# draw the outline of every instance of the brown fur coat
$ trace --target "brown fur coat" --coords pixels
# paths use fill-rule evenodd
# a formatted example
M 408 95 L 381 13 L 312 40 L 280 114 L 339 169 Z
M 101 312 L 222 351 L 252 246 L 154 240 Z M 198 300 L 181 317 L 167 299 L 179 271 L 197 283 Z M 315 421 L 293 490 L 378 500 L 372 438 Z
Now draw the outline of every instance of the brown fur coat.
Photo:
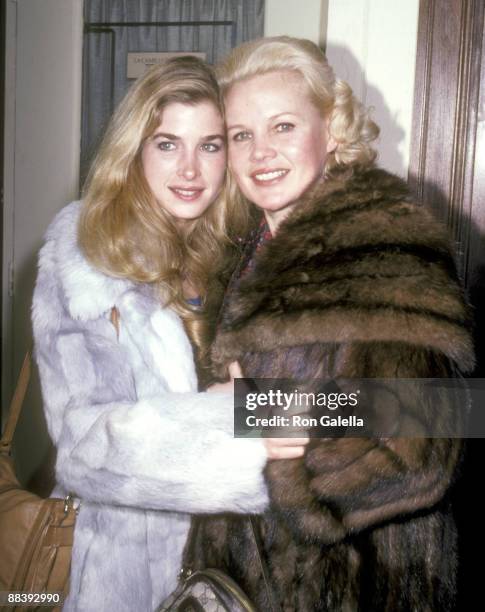
M 443 228 L 422 208 L 413 204 L 403 181 L 377 168 L 339 175 L 314 189 L 281 224 L 277 234 L 257 255 L 256 265 L 227 295 L 212 353 L 216 372 L 222 375 L 228 362 L 239 360 L 246 376 L 287 378 L 347 377 L 388 378 L 447 377 L 473 368 L 473 351 L 469 331 L 469 313 L 457 280 L 450 244 Z M 273 461 L 265 468 L 272 508 L 258 520 L 274 592 L 283 611 L 428 611 L 452 609 L 455 592 L 456 534 L 447 494 L 460 458 L 460 440 L 397 437 L 386 439 L 345 438 L 313 440 L 303 459 Z M 216 567 L 229 571 L 263 612 L 270 610 L 248 523 L 236 515 L 207 517 L 198 533 L 195 560 L 196 567 Z M 450 418 L 452 407 L 423 405 L 405 409 L 405 398 L 398 398 L 395 410 L 400 428 L 421 413 L 434 420 Z

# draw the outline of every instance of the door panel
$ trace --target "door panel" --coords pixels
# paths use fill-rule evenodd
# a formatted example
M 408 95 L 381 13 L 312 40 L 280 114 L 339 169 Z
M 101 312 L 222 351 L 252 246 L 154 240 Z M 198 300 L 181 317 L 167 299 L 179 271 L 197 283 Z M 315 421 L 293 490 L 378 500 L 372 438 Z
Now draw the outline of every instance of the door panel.
M 421 201 L 432 208 L 449 226 L 459 248 L 459 268 L 475 311 L 476 321 L 475 341 L 478 361 L 474 376 L 485 377 L 485 102 L 484 21 L 485 5 L 482 0 L 421 0 L 419 22 L 413 132 L 409 181 Z M 485 439 L 472 439 L 467 442 L 466 454 L 454 492 L 455 510 L 460 535 L 459 556 L 459 610 L 471 610 L 482 597 L 482 568 L 476 561 L 473 553 L 484 548 L 485 542 L 482 528 L 483 510 L 476 497 L 477 486 L 481 486 L 485 464 Z M 484 406 L 474 406 L 472 410 L 483 410 Z

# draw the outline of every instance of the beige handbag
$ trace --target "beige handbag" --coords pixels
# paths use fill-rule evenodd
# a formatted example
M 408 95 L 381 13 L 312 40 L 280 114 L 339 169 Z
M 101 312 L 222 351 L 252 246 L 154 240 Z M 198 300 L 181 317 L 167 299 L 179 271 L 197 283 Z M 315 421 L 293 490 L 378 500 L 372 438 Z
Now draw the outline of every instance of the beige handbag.
M 0 589 L 1 597 L 0 606 L 7 606 L 11 610 L 25 611 L 59 609 L 68 590 L 68 586 L 76 511 L 69 495 L 66 499 L 42 498 L 24 489 L 16 478 L 11 452 L 12 441 L 30 377 L 31 356 L 29 351 L 24 360 L 0 445 Z
M 201 519 L 195 515 L 192 519 L 192 525 L 184 553 L 184 565 L 179 576 L 179 584 L 175 591 L 158 607 L 157 612 L 258 612 L 258 608 L 254 605 L 236 582 L 229 576 L 221 570 L 210 568 L 195 571 L 191 569 L 195 543 Z M 264 552 L 258 529 L 253 517 L 248 515 L 247 519 L 254 543 L 257 557 L 264 582 L 268 604 L 267 612 L 280 612 L 281 608 L 271 588 L 268 568 L 264 556 Z
M 237 584 L 223 572 L 215 569 L 208 569 L 190 573 L 181 578 L 178 588 L 162 603 L 156 612 L 257 612 L 257 610 Z

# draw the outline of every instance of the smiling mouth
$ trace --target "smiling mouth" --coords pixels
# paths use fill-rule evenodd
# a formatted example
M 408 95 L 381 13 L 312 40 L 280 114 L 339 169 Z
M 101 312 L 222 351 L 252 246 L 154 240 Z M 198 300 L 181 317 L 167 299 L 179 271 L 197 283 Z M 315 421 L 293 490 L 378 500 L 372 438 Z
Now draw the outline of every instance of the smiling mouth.
M 175 187 L 169 187 L 170 190 L 180 199 L 184 201 L 192 201 L 197 199 L 201 195 L 205 188 L 191 188 L 187 189 Z
M 288 174 L 289 170 L 281 169 L 268 171 L 255 172 L 250 175 L 253 181 L 260 185 L 270 185 L 280 181 L 282 179 Z

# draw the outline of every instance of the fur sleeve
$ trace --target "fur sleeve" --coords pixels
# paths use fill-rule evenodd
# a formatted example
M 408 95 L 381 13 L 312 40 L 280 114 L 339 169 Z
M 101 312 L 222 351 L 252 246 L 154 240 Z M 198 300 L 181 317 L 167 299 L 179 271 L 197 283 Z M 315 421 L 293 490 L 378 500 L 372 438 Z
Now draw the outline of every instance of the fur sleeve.
M 431 405 L 417 394 L 416 397 L 396 397 L 392 406 L 386 405 L 385 410 L 394 414 L 398 436 L 384 439 L 360 438 L 319 439 L 313 441 L 302 460 L 271 462 L 266 469 L 272 508 L 298 537 L 330 544 L 368 527 L 430 508 L 442 499 L 451 483 L 460 457 L 462 443 L 460 439 L 438 438 L 427 438 L 424 423 L 433 421 L 433 426 L 439 428 L 439 423 L 454 422 L 457 432 L 462 426 L 463 410 L 458 410 L 449 397 L 440 405 Z M 450 374 L 447 360 L 442 356 L 413 349 L 409 347 L 373 344 L 345 348 L 352 353 L 349 361 L 354 364 L 364 363 L 372 369 L 372 377 L 391 378 L 391 373 L 405 378 L 446 376 Z M 407 426 L 416 431 L 419 422 L 424 437 L 402 437 Z
M 109 311 L 95 319 L 83 320 L 70 316 L 59 278 L 55 239 L 51 236 L 42 250 L 33 305 L 33 324 L 37 364 L 39 368 L 47 422 L 51 436 L 58 450 L 56 471 L 58 480 L 64 489 L 83 499 L 101 503 L 186 512 L 260 512 L 267 506 L 268 498 L 262 472 L 266 461 L 266 453 L 260 440 L 234 439 L 233 434 L 233 402 L 230 394 L 186 393 L 169 392 L 158 378 L 147 371 L 148 380 L 143 397 L 139 397 L 133 375 L 133 357 L 126 348 L 118 344 L 115 330 L 109 319 Z M 152 383 L 153 393 L 146 393 Z
M 254 440 L 234 439 L 232 433 L 232 398 L 227 394 L 170 393 L 165 396 L 142 400 L 136 403 L 118 402 L 94 405 L 77 398 L 72 400 L 66 408 L 63 427 L 58 443 L 57 478 L 64 488 L 82 499 L 103 503 L 195 513 L 230 512 L 260 513 L 267 505 L 267 496 L 262 475 L 265 458 L 263 447 Z

